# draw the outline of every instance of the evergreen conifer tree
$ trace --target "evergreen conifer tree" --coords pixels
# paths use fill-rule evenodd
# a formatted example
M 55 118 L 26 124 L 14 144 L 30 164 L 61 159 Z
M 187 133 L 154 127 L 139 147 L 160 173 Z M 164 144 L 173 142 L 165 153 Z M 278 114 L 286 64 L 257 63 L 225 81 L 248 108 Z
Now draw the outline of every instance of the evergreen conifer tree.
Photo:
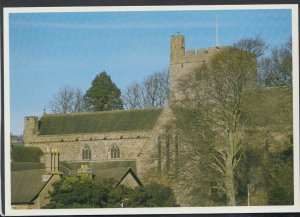
M 123 109 L 123 104 L 121 98 L 121 92 L 119 88 L 112 81 L 109 75 L 104 71 L 103 72 L 96 76 L 92 82 L 92 84 L 90 88 L 86 91 L 85 98 L 86 102 L 90 111 L 107 111 L 114 110 Z

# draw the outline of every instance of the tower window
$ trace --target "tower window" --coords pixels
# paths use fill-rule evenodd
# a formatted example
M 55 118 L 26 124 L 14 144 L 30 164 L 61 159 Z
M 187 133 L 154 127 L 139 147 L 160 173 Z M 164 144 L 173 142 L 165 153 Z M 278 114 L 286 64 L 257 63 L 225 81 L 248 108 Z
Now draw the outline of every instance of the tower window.
M 117 145 L 113 145 L 115 146 L 112 146 L 110 151 L 111 153 L 111 158 L 120 158 L 120 150 L 118 146 Z
M 82 151 L 82 159 L 85 160 L 90 160 L 91 158 L 91 153 L 90 149 L 88 145 L 85 145 Z

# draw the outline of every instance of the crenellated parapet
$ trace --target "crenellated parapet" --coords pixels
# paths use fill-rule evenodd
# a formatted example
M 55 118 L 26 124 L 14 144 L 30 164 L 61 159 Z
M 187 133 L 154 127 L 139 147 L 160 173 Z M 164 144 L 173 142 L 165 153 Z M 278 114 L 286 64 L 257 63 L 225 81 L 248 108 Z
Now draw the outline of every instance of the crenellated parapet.
M 221 49 L 225 48 L 223 47 L 216 47 L 202 48 L 195 50 L 196 49 L 185 50 L 185 40 L 184 36 L 180 35 L 176 36 L 172 36 L 171 39 L 171 59 L 170 63 L 171 65 L 175 64 L 194 63 L 204 62 L 207 61 Z

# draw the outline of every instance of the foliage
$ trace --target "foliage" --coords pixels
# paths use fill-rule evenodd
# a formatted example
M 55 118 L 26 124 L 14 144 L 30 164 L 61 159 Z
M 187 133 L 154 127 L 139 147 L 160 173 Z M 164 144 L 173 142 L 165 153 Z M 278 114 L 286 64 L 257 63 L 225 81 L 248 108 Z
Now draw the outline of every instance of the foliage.
M 235 179 L 236 183 L 237 196 L 238 204 L 241 205 L 246 205 L 246 202 L 248 194 L 248 189 L 250 182 L 252 188 L 255 189 L 255 185 L 251 183 L 254 180 L 260 184 L 264 181 L 267 176 L 254 178 L 256 174 L 255 170 L 259 169 L 263 169 L 265 173 L 267 175 L 265 162 L 263 161 L 265 153 L 265 150 L 260 149 L 251 147 L 248 147 L 245 152 L 243 160 L 237 168 Z M 261 180 L 256 180 L 259 179 L 264 179 L 263 181 Z M 265 181 L 263 184 L 266 185 Z
M 243 123 L 240 118 L 241 116 L 241 107 L 242 93 L 246 90 L 255 88 L 256 84 L 256 59 L 253 54 L 234 48 L 225 48 L 213 57 L 209 63 L 200 65 L 195 71 L 196 79 L 190 77 L 181 82 L 179 93 L 183 95 L 183 100 L 177 106 L 177 118 L 178 120 L 177 125 L 183 138 L 181 140 L 186 141 L 188 153 L 186 158 L 191 160 L 186 163 L 187 167 L 196 164 L 198 168 L 194 171 L 198 171 L 202 173 L 196 180 L 191 180 L 195 183 L 204 182 L 214 182 L 216 187 L 221 191 L 225 192 L 228 205 L 236 205 L 235 196 L 235 184 L 234 180 L 236 167 L 239 163 L 244 152 L 245 145 L 243 139 Z M 203 172 L 204 164 L 207 168 Z
M 237 173 L 236 177 L 238 198 L 240 205 L 246 205 L 248 185 L 250 183 L 250 198 L 251 196 L 251 191 L 256 190 L 256 188 L 262 188 L 266 190 L 267 193 L 268 205 L 289 205 L 293 204 L 293 156 L 293 147 L 291 139 L 285 143 L 287 144 L 282 144 L 283 149 L 279 151 L 269 151 L 267 147 L 268 146 L 268 142 L 262 147 L 248 147 L 245 153 L 244 159 L 237 169 Z
M 270 156 L 269 168 L 268 169 L 269 174 L 268 191 L 269 205 L 290 205 L 294 204 L 294 184 L 293 179 L 294 181 L 293 174 L 293 144 L 290 140 L 288 144 L 284 149 L 278 153 L 275 153 Z
M 17 146 L 13 146 L 11 150 L 11 158 L 13 162 L 40 162 L 40 158 L 43 154 L 42 150 L 37 147 L 31 147 Z
M 125 93 L 122 97 L 124 104 L 127 109 L 140 108 L 155 108 L 164 106 L 168 99 L 169 95 L 169 89 L 168 82 L 169 74 L 167 70 L 158 72 L 152 74 L 148 76 L 140 83 L 134 82 L 127 88 Z
M 144 187 L 137 187 L 133 189 L 123 186 L 114 187 L 115 180 L 111 179 L 107 179 L 101 182 L 94 182 L 86 173 L 79 176 L 70 176 L 62 178 L 60 181 L 53 183 L 54 190 L 50 192 L 50 203 L 42 208 L 89 208 L 120 207 L 166 207 L 177 206 L 174 194 L 171 188 L 157 184 L 151 184 Z
M 246 51 L 247 51 L 253 54 L 258 58 L 262 56 L 266 50 L 267 50 L 268 46 L 264 39 L 263 39 L 259 36 L 254 37 L 256 38 L 244 38 L 238 41 L 233 44 L 233 47 Z
M 49 106 L 50 110 L 54 113 L 76 113 L 86 111 L 86 106 L 83 93 L 82 92 L 79 88 L 72 88 L 68 86 L 63 86 L 65 87 L 60 88 L 58 92 L 53 96 L 53 100 L 50 101 Z
M 127 197 L 126 204 L 125 202 L 126 207 L 171 207 L 178 206 L 173 192 L 171 188 L 160 184 L 153 183 L 142 187 L 138 187 L 133 190 Z
M 270 49 L 270 52 L 266 53 L 269 47 L 265 40 L 258 36 L 254 38 L 245 38 L 240 40 L 233 44 L 233 46 L 239 49 L 253 53 L 257 57 L 259 82 L 261 86 L 269 86 L 267 87 L 276 86 L 292 86 L 292 38 L 290 37 L 288 41 L 280 47 L 274 47 Z
M 260 69 L 264 75 L 265 77 L 265 85 L 268 86 L 279 86 L 292 85 L 292 39 L 290 38 L 284 45 L 279 48 L 277 47 L 271 49 L 271 53 L 270 57 L 263 58 L 260 63 Z
M 128 198 L 128 196 L 133 190 L 122 185 L 120 185 L 120 186 L 112 188 L 110 192 L 109 191 L 108 200 L 108 207 L 112 207 L 113 208 L 125 206 L 126 208 L 125 202 L 126 204 L 126 198 Z
M 107 207 L 108 201 L 108 194 L 110 191 L 112 185 L 105 183 L 96 184 L 87 174 L 83 174 L 80 176 L 75 177 L 73 176 L 64 177 L 58 182 L 53 183 L 53 191 L 49 192 L 50 196 L 50 203 L 42 208 L 66 208 L 89 207 Z
M 256 90 L 250 91 L 243 93 L 242 104 L 242 111 L 241 118 L 245 125 L 251 127 L 258 126 L 265 127 L 270 126 L 274 127 L 276 126 L 287 125 L 291 126 L 293 119 L 293 104 L 292 102 L 293 96 L 291 87 L 274 87 L 270 88 L 257 88 Z
M 105 71 L 103 71 L 103 72 L 96 76 L 92 82 L 92 86 L 86 91 L 85 97 L 87 105 L 89 110 L 94 111 L 106 111 L 123 109 L 123 105 L 122 101 L 120 97 L 121 96 L 121 92 L 119 88 L 112 81 Z

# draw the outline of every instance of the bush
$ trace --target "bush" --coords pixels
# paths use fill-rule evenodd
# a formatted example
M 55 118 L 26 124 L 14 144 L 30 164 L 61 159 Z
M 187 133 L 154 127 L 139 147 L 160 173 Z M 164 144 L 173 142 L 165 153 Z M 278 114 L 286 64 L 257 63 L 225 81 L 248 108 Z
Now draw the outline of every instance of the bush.
M 40 162 L 40 158 L 43 154 L 42 150 L 40 148 L 36 147 L 30 147 L 14 146 L 13 148 L 12 146 L 11 157 L 13 162 Z
M 147 185 L 144 187 L 138 187 L 133 190 L 128 196 L 128 201 L 124 204 L 128 207 L 171 207 L 178 206 L 172 189 L 169 187 L 154 183 Z
M 91 208 L 122 207 L 122 203 L 124 207 L 168 207 L 177 206 L 174 194 L 171 188 L 157 184 L 151 184 L 144 187 L 137 187 L 133 189 L 122 186 L 114 187 L 114 180 L 105 180 L 99 183 L 94 182 L 88 175 L 83 174 L 79 176 L 70 176 L 62 178 L 60 181 L 53 183 L 53 191 L 50 192 L 50 203 L 42 208 Z
M 269 180 L 268 193 L 268 201 L 270 205 L 290 205 L 294 204 L 294 186 L 293 163 L 293 151 L 292 138 L 290 138 L 287 145 L 281 152 L 273 154 L 271 157 L 269 172 L 269 176 L 270 176 Z
M 287 193 L 285 189 L 281 187 L 276 187 L 274 186 L 270 189 L 269 194 L 269 204 L 272 205 L 284 205 L 289 204 L 289 205 L 293 204 L 293 198 Z

